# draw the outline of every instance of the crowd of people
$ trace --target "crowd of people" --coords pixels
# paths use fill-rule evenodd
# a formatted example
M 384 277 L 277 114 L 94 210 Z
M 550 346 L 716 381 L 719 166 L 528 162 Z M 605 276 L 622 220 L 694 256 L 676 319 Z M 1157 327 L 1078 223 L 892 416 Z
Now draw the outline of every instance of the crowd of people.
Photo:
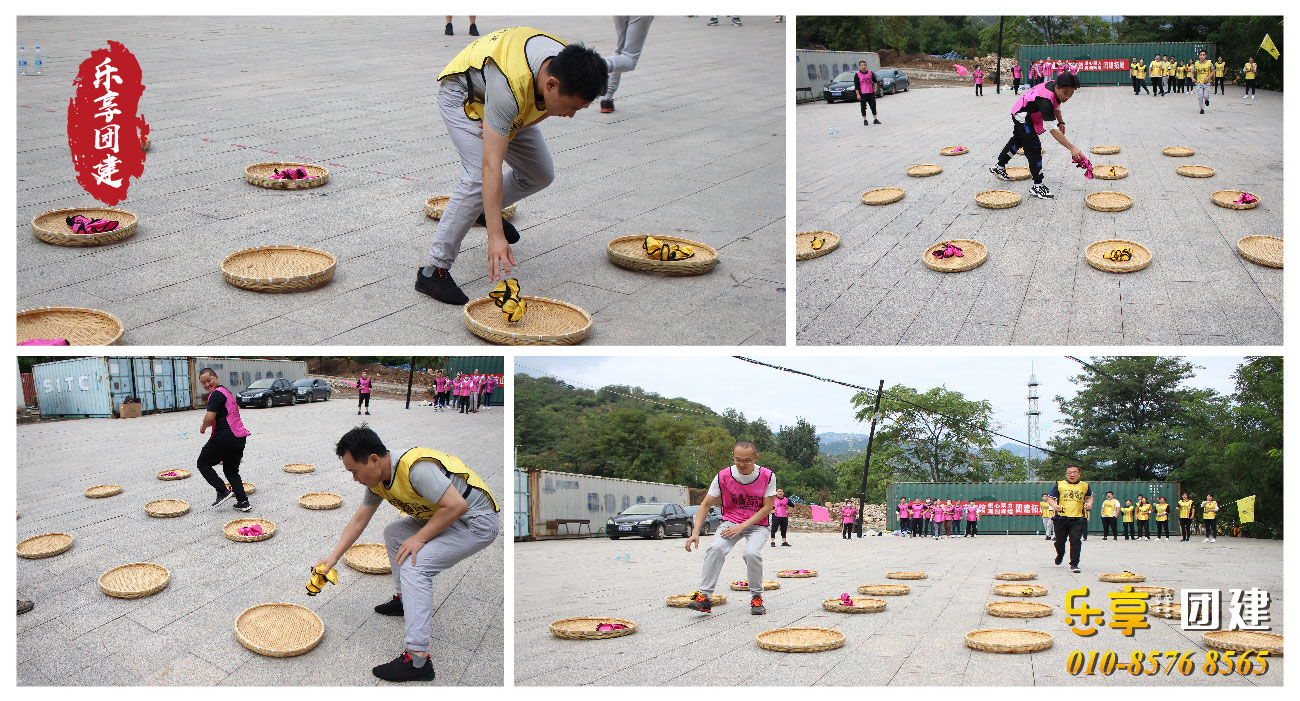
M 914 498 L 910 501 L 905 497 L 900 497 L 897 509 L 900 527 L 899 534 L 908 537 L 926 537 L 937 539 L 944 537 L 976 537 L 978 533 L 979 512 L 978 507 L 974 502 L 966 501 L 941 500 L 936 498 Z
M 481 373 L 476 367 L 473 373 L 458 373 L 454 376 L 449 375 L 440 369 L 435 372 L 432 384 L 428 391 L 433 397 L 430 403 L 435 409 L 440 411 L 448 408 L 459 409 L 459 413 L 476 413 L 481 410 L 486 410 L 490 404 L 490 398 L 493 392 L 502 385 L 502 380 L 498 375 Z

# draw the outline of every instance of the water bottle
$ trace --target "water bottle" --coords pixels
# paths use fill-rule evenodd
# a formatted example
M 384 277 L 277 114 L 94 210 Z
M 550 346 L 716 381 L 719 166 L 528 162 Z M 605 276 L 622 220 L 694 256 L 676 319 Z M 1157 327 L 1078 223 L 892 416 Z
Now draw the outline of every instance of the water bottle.
M 834 137 L 839 135 L 839 129 L 837 125 L 831 125 L 828 130 L 828 136 Z
M 41 75 L 43 72 L 43 63 L 40 54 L 40 47 L 36 45 L 34 53 L 34 75 Z
M 27 60 L 26 51 L 24 46 L 20 46 L 18 58 L 19 75 L 27 75 Z

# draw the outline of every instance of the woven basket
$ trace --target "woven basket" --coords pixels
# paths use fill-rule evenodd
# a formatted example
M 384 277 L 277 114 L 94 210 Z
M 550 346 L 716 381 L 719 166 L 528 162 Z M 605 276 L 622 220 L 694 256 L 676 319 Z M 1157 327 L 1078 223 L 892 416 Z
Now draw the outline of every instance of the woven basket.
M 1244 237 L 1238 241 L 1237 246 L 1239 253 L 1244 257 L 1253 262 L 1270 267 L 1283 268 L 1283 239 L 1273 236 L 1253 235 Z
M 777 572 L 777 576 L 781 578 L 809 578 L 818 576 L 818 572 L 814 569 L 804 573 L 801 573 L 794 570 L 783 570 Z
M 1045 596 L 1049 590 L 1045 587 L 1040 585 L 1030 584 L 1002 584 L 993 586 L 993 593 L 1000 596 L 1013 597 L 1022 597 L 1026 596 L 1031 597 Z
M 1085 202 L 1090 209 L 1103 212 L 1117 212 L 1127 210 L 1132 206 L 1133 200 L 1130 196 L 1121 193 L 1110 191 L 1100 191 L 1086 195 Z
M 41 240 L 52 244 L 66 246 L 96 246 L 123 240 L 137 232 L 138 219 L 135 214 L 127 210 L 107 207 L 94 207 L 90 208 L 70 208 L 47 211 L 33 218 L 31 224 L 33 233 Z M 79 214 L 94 219 L 106 219 L 118 221 L 119 225 L 116 229 L 102 233 L 74 234 L 65 219 Z
M 1162 151 L 1163 155 L 1174 157 L 1189 157 L 1195 154 L 1195 149 L 1188 147 L 1174 146 L 1176 147 L 1165 147 Z
M 557 637 L 565 639 L 582 640 L 592 640 L 619 637 L 634 634 L 638 628 L 635 622 L 626 619 L 607 617 L 576 617 L 556 621 L 550 624 L 549 628 L 551 633 Z M 597 625 L 606 624 L 622 624 L 627 628 L 604 631 L 596 631 Z
M 1175 171 L 1180 175 L 1195 178 L 1206 178 L 1211 177 L 1216 173 L 1212 167 L 1200 165 L 1186 165 L 1180 166 Z
M 245 167 L 245 180 L 249 183 L 263 188 L 289 190 L 313 188 L 326 184 L 329 179 L 329 173 L 326 168 L 312 164 L 298 163 L 258 163 Z M 275 179 L 271 177 L 277 168 L 281 170 L 300 166 L 304 168 L 312 178 L 301 180 Z
M 825 231 L 809 231 L 796 234 L 796 260 L 806 260 L 826 255 L 837 248 L 840 244 L 840 239 L 836 234 Z M 814 237 L 824 238 L 825 242 L 821 248 L 816 250 L 812 249 L 811 242 Z
M 1283 636 L 1278 634 L 1254 631 L 1211 631 L 1203 634 L 1202 641 L 1208 647 L 1224 650 L 1247 651 L 1266 651 L 1272 656 L 1283 656 Z
M 1040 651 L 1050 648 L 1053 643 L 1053 636 L 1046 632 L 1017 629 L 987 629 L 969 632 L 965 637 L 965 644 L 972 649 L 1000 653 L 1024 653 Z
M 171 470 L 164 470 L 157 473 L 157 479 L 164 481 L 173 481 L 186 479 L 190 477 L 191 473 L 189 470 L 183 469 L 173 469 Z M 173 476 L 168 476 L 169 472 L 177 473 Z
M 29 559 L 39 559 L 51 557 L 61 554 L 72 547 L 74 540 L 70 534 L 64 533 L 49 533 L 27 538 L 17 543 L 17 555 Z
M 958 146 L 943 147 L 940 152 L 942 156 L 959 156 L 969 154 L 970 149 Z M 961 148 L 964 150 L 956 151 L 956 149 Z
M 1103 145 L 1101 146 L 1095 146 L 1090 148 L 1091 153 L 1099 155 L 1111 155 L 1120 153 L 1122 147 L 1115 145 Z
M 1250 204 L 1237 204 L 1236 200 L 1240 198 L 1244 191 L 1237 190 L 1223 190 L 1212 193 L 1212 201 L 1217 205 L 1225 208 L 1242 210 L 1256 208 L 1259 204 L 1260 200 L 1257 198 L 1255 202 Z
M 220 267 L 225 281 L 237 287 L 259 292 L 293 292 L 307 290 L 323 285 L 331 279 L 336 269 L 337 258 L 329 252 L 312 248 L 287 245 L 275 245 L 250 248 L 232 253 L 223 260 Z
M 904 197 L 904 189 L 896 187 L 888 187 L 884 188 L 879 188 L 865 192 L 861 196 L 861 200 L 863 204 L 872 205 L 885 205 L 899 201 Z
M 983 264 L 987 258 L 987 248 L 980 242 L 967 239 L 953 239 L 939 242 L 928 247 L 922 254 L 923 262 L 929 269 L 941 272 L 961 272 L 971 270 Z M 937 250 L 943 250 L 949 243 L 963 250 L 963 257 L 935 258 L 932 253 Z
M 319 616 L 308 608 L 292 603 L 275 602 L 254 606 L 244 611 L 236 618 L 235 627 L 237 638 L 243 646 L 258 654 L 271 657 L 291 657 L 303 654 L 314 648 L 324 636 L 324 625 Z
M 294 474 L 305 474 L 314 472 L 315 468 L 313 464 L 287 464 L 282 467 L 284 472 Z
M 711 271 L 718 262 L 718 251 L 711 246 L 685 238 L 670 236 L 654 236 L 666 244 L 690 245 L 695 249 L 695 255 L 688 259 L 672 261 L 663 261 L 650 258 L 643 246 L 645 236 L 625 236 L 613 239 L 607 245 L 607 255 L 610 261 L 619 266 L 630 270 L 676 276 L 698 275 Z
M 83 492 L 86 497 L 95 499 L 111 497 L 122 493 L 124 488 L 120 485 L 112 484 L 106 485 L 99 485 L 88 488 Z
M 1181 603 L 1156 603 L 1150 605 L 1147 612 L 1158 617 L 1169 619 L 1181 620 L 1182 616 Z
M 1007 581 L 1024 581 L 1036 579 L 1038 575 L 1034 572 L 1008 572 L 1006 573 L 999 573 L 995 574 L 995 579 Z
M 1151 252 L 1144 246 L 1135 242 L 1126 240 L 1102 240 L 1089 245 L 1085 251 L 1085 257 L 1088 263 L 1093 267 L 1106 272 L 1121 273 L 1128 273 L 1141 270 L 1150 265 L 1152 258 Z M 1132 258 L 1128 261 L 1116 262 L 1102 257 L 1113 249 L 1127 247 L 1132 250 Z
M 223 528 L 224 535 L 230 540 L 240 542 L 255 542 L 265 540 L 273 536 L 276 530 L 275 524 L 267 519 L 257 518 L 242 518 L 227 523 Z M 249 527 L 260 523 L 264 532 L 260 535 L 242 535 L 237 531 L 242 527 Z
M 992 616 L 1012 618 L 1032 618 L 1045 617 L 1051 615 L 1054 608 L 1050 605 L 1026 601 L 998 601 L 986 603 L 986 612 Z
M 341 506 L 343 499 L 341 495 L 330 493 L 308 493 L 299 498 L 299 502 L 300 506 L 313 510 L 330 510 L 338 508 Z
M 842 632 L 826 628 L 810 627 L 795 627 L 769 630 L 755 636 L 760 648 L 781 652 L 818 652 L 835 649 L 844 646 L 845 636 Z
M 144 505 L 144 509 L 147 515 L 158 518 L 172 518 L 182 516 L 190 511 L 190 506 L 186 501 L 177 499 L 162 499 L 148 502 Z
M 573 345 L 585 340 L 591 332 L 592 318 L 588 312 L 574 305 L 559 300 L 527 295 L 520 295 L 526 301 L 527 311 L 521 321 L 513 323 L 507 322 L 493 300 L 486 297 L 470 301 L 464 308 L 464 322 L 470 332 L 490 342 L 505 345 L 521 345 L 550 346 Z
M 851 606 L 844 606 L 841 599 L 836 598 L 823 600 L 822 605 L 823 609 L 834 612 L 853 613 L 871 613 L 883 611 L 886 607 L 887 601 L 878 598 L 856 597 L 850 597 L 855 605 Z
M 1132 586 L 1131 590 L 1135 592 L 1143 592 L 1148 594 L 1151 599 L 1172 599 L 1176 593 L 1174 589 L 1168 587 L 1158 586 Z
M 380 543 L 360 543 L 352 546 L 345 552 L 344 559 L 345 564 L 360 572 L 371 574 L 384 574 L 391 573 L 391 566 L 385 545 Z
M 1022 197 L 1017 193 L 1005 190 L 990 190 L 976 194 L 975 200 L 978 205 L 985 208 L 994 209 L 1002 209 L 1014 207 L 1021 203 Z
M 890 579 L 907 580 L 918 580 L 928 578 L 928 573 L 917 571 L 896 571 L 894 572 L 886 572 L 885 577 Z
M 121 345 L 125 327 L 119 319 L 110 313 L 93 309 L 77 307 L 44 307 L 24 310 L 17 313 L 17 342 L 21 343 L 27 340 L 64 338 L 72 345 L 98 346 L 109 345 Z
M 132 563 L 108 570 L 97 581 L 102 592 L 112 597 L 126 599 L 138 599 L 157 593 L 166 587 L 170 580 L 169 570 L 164 566 L 152 563 Z
M 1032 175 L 1031 170 L 1025 167 L 1007 167 L 1005 171 L 1009 180 L 1014 181 L 1020 181 L 1029 179 Z
M 253 495 L 256 491 L 256 485 L 252 483 L 243 482 L 243 487 L 246 495 Z M 231 486 L 230 483 L 225 483 L 226 488 L 230 490 Z
M 691 600 L 691 595 L 675 595 L 666 597 L 667 606 L 672 607 L 684 608 L 688 606 Z M 727 603 L 727 596 L 719 594 L 714 594 L 711 598 L 712 605 L 719 605 Z
M 1093 165 L 1094 178 L 1101 180 L 1116 180 L 1126 178 L 1128 174 L 1127 167 L 1110 164 L 1104 164 L 1102 165 Z M 1113 176 L 1109 174 L 1109 170 L 1113 168 L 1116 172 Z
M 449 196 L 435 196 L 428 199 L 425 204 L 424 209 L 427 216 L 436 220 L 441 218 L 445 207 L 450 198 Z M 502 218 L 505 220 L 510 220 L 515 216 L 517 209 L 517 204 L 512 204 L 502 209 Z M 479 226 L 476 221 L 474 226 Z
M 779 581 L 775 580 L 762 580 L 762 587 L 764 591 L 769 591 L 779 589 L 781 585 Z M 734 591 L 749 591 L 749 587 L 748 584 L 741 585 L 737 583 L 744 580 L 738 580 L 735 582 L 730 582 L 730 588 Z
M 1135 574 L 1127 575 L 1120 573 L 1104 573 L 1099 575 L 1100 581 L 1114 583 L 1131 583 L 1142 582 L 1146 580 L 1145 575 Z
M 858 593 L 863 594 L 877 596 L 895 596 L 906 595 L 910 593 L 910 587 L 906 585 L 884 584 L 871 584 L 867 585 L 862 585 L 857 588 Z
M 915 177 L 927 177 L 936 175 L 942 172 L 942 166 L 935 164 L 919 164 L 911 166 L 906 170 L 908 176 Z

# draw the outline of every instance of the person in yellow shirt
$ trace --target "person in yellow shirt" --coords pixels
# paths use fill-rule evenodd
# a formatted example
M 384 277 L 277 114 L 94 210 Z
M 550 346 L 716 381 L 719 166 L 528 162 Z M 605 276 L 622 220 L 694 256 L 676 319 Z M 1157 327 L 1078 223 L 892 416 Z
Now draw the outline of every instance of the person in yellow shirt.
M 1217 530 L 1217 516 L 1218 506 L 1212 495 L 1207 493 L 1206 499 L 1201 504 L 1202 511 L 1205 527 L 1205 537 L 1202 541 L 1212 543 L 1216 542 Z
M 1169 540 L 1169 529 L 1168 518 L 1169 504 L 1164 496 L 1159 496 L 1158 503 L 1154 505 L 1155 509 L 1156 533 L 1157 541 L 1163 537 L 1164 540 Z
M 1181 61 L 1177 61 L 1175 69 L 1175 84 L 1176 88 L 1175 92 L 1181 94 L 1186 92 L 1186 85 L 1185 81 L 1186 73 L 1186 64 Z
M 1195 505 L 1187 493 L 1183 493 L 1179 502 L 1177 502 L 1180 529 L 1182 537 L 1180 542 L 1189 542 L 1191 535 L 1191 531 L 1194 518 Z
M 1214 65 L 1214 93 L 1219 94 L 1221 90 L 1226 96 L 1226 90 L 1224 90 L 1224 79 L 1226 64 L 1222 56 L 1219 56 Z
M 1173 92 L 1173 87 L 1174 70 L 1175 64 L 1172 55 L 1167 55 L 1163 64 L 1164 81 L 1166 94 Z
M 1107 535 L 1113 535 L 1116 542 L 1119 538 L 1117 522 L 1117 518 L 1120 505 L 1119 501 L 1114 498 L 1113 492 L 1107 492 L 1106 497 L 1102 504 L 1101 518 L 1103 525 L 1103 540 L 1107 540 Z
M 1255 86 L 1257 65 L 1254 57 L 1251 57 L 1243 67 L 1245 81 L 1246 93 L 1242 99 L 1254 99 L 1255 95 Z
M 1137 539 L 1150 541 L 1150 531 L 1149 520 L 1152 509 L 1150 504 L 1145 497 L 1140 495 L 1138 501 L 1135 511 L 1136 519 Z
M 1191 66 L 1195 77 L 1195 93 L 1200 110 L 1200 114 L 1204 114 L 1204 108 L 1209 106 L 1210 85 L 1213 74 L 1213 64 L 1208 60 L 1206 51 L 1200 51 L 1198 60 Z
M 1151 92 L 1148 88 L 1146 83 L 1147 67 L 1143 61 L 1139 60 L 1136 72 L 1137 85 L 1141 90 L 1150 94 Z M 1139 94 L 1135 89 L 1135 95 Z
M 1053 536 L 1053 522 L 1052 520 L 1054 513 L 1051 503 L 1047 499 L 1048 495 L 1044 493 L 1041 498 L 1039 506 L 1042 518 L 1045 536 L 1045 540 L 1052 540 Z
M 1120 507 L 1122 518 L 1124 533 L 1124 540 L 1135 540 L 1134 527 L 1133 521 L 1135 508 L 1130 500 L 1125 499 L 1124 506 Z
M 1151 77 L 1152 97 L 1164 95 L 1163 84 L 1163 56 L 1157 53 L 1149 65 L 1149 72 Z
M 1092 509 L 1093 497 L 1088 483 L 1081 480 L 1081 468 L 1075 464 L 1066 467 L 1065 480 L 1058 480 L 1045 497 L 1054 511 L 1055 548 L 1056 552 L 1055 565 L 1061 565 L 1065 555 L 1067 538 L 1069 542 L 1070 568 L 1071 573 L 1081 573 L 1080 562 L 1082 547 L 1081 539 L 1087 528 L 1088 523 L 1086 515 Z

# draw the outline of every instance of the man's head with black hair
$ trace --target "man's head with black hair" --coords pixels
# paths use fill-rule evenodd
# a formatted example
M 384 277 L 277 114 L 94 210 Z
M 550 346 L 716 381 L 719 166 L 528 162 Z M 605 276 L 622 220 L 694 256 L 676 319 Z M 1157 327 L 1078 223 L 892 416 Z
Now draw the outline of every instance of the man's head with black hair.
M 596 51 L 581 44 L 569 44 L 555 56 L 547 60 L 539 80 L 538 90 L 541 94 L 549 116 L 571 117 L 579 110 L 584 109 L 605 92 L 608 80 L 608 68 L 605 60 Z
M 1055 93 L 1059 102 L 1063 104 L 1071 98 L 1080 85 L 1078 75 L 1066 72 L 1059 75 L 1051 84 L 1051 88 Z
M 365 423 L 346 432 L 336 445 L 336 454 L 342 461 L 345 467 L 353 476 L 353 480 L 368 487 L 373 487 L 386 478 L 391 470 L 389 452 L 375 432 Z

